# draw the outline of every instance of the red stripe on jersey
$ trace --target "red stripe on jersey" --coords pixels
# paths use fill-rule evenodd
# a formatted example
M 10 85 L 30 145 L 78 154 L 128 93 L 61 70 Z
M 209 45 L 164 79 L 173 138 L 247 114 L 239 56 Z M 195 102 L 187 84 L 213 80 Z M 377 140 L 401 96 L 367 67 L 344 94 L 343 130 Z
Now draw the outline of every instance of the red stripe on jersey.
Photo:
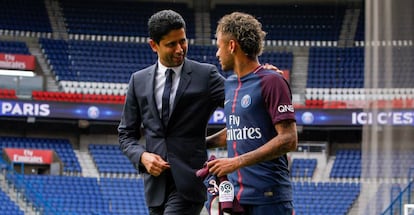
M 233 100 L 232 105 L 232 113 L 236 112 L 235 111 L 236 104 L 238 93 L 242 85 L 241 80 L 240 82 L 240 78 L 238 78 L 238 86 L 235 91 Z
M 242 85 L 242 83 L 240 79 L 240 77 L 238 77 L 238 86 L 235 91 L 232 106 L 232 113 L 236 112 L 235 111 L 236 103 L 238 95 L 238 93 Z M 236 198 L 240 200 L 241 195 L 244 189 L 242 177 L 242 175 L 239 168 L 239 170 L 237 170 L 238 177 L 238 181 L 240 188 Z M 235 141 L 233 141 L 233 148 L 235 155 L 234 155 L 235 157 L 239 156 L 236 149 L 237 147 L 237 142 Z M 260 65 L 252 72 L 255 73 L 257 72 L 263 68 L 264 67 Z

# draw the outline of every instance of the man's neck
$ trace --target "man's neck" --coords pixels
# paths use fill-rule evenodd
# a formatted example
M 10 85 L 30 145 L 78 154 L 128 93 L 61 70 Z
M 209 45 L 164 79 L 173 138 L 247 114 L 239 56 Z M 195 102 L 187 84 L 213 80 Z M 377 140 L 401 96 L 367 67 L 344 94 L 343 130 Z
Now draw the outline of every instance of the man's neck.
M 256 60 L 246 59 L 243 61 L 237 62 L 236 60 L 234 70 L 238 77 L 242 77 L 254 71 L 260 66 L 260 63 Z

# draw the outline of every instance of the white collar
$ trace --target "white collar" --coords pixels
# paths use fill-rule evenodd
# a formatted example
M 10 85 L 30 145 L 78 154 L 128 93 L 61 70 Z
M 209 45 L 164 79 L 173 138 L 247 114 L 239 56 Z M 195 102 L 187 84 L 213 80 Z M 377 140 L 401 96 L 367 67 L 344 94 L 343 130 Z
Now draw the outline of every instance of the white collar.
M 181 72 L 183 65 L 183 64 L 180 65 L 176 67 L 167 67 L 160 63 L 162 62 L 158 61 L 158 72 L 163 72 L 161 73 L 165 74 L 165 71 L 168 69 L 172 69 L 177 76 L 179 76 Z

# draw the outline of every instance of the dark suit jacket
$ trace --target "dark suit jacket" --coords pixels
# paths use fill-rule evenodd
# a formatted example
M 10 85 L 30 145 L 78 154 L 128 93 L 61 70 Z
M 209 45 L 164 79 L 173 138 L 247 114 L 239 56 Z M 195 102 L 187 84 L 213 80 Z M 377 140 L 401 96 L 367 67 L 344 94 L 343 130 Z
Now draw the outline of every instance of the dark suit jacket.
M 172 175 L 179 193 L 186 199 L 203 203 L 206 199 L 206 189 L 201 179 L 196 177 L 195 172 L 202 167 L 207 158 L 206 143 L 205 145 L 206 128 L 211 115 L 219 106 L 223 107 L 224 95 L 224 79 L 218 72 L 214 65 L 201 63 L 192 60 L 186 59 L 183 66 L 174 104 L 168 125 L 165 129 L 157 109 L 154 94 L 154 81 L 157 68 L 156 64 L 136 72 L 131 77 L 121 120 L 118 128 L 120 148 L 143 175 L 147 207 L 158 206 L 163 203 L 166 186 L 165 174 L 156 177 L 149 175 L 140 163 L 141 154 L 146 151 L 158 154 L 165 160 L 170 163 Z M 141 124 L 145 135 L 145 145 L 138 141 L 141 137 Z

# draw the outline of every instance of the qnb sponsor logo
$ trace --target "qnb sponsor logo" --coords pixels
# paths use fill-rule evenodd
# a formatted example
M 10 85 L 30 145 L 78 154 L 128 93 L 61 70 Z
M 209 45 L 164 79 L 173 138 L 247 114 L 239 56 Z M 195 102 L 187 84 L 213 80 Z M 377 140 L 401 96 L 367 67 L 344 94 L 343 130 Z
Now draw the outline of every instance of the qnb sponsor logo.
M 48 116 L 50 113 L 49 104 L 38 104 L 24 103 L 20 103 L 2 102 L 1 105 L 1 115 L 8 115 L 29 116 Z
M 414 120 L 414 113 L 412 112 L 379 112 L 375 114 L 371 112 L 360 112 L 362 113 L 353 112 L 352 115 L 352 124 L 366 125 L 367 123 L 368 125 L 375 124 L 379 124 L 383 125 L 387 124 L 396 125 L 409 125 L 413 124 Z
M 294 112 L 294 108 L 292 104 L 288 104 L 290 105 L 279 105 L 277 108 L 279 113 L 292 112 L 292 113 Z

